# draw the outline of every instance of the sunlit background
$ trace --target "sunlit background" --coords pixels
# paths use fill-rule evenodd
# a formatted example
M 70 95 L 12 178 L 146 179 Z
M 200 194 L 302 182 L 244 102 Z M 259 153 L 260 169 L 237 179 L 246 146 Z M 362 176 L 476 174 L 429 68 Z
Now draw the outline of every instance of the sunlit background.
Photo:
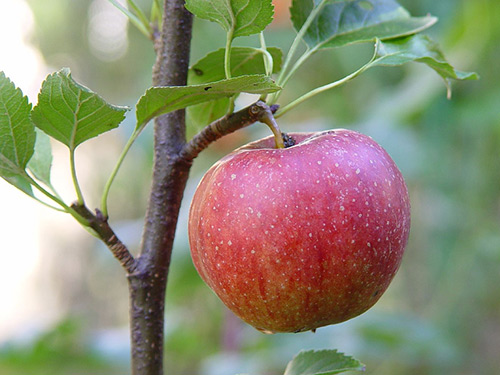
M 441 43 L 450 61 L 459 69 L 478 71 L 481 81 L 454 83 L 452 101 L 446 99 L 446 89 L 436 74 L 418 63 L 398 68 L 376 68 L 335 91 L 320 95 L 279 120 L 283 131 L 316 130 L 338 127 L 356 129 L 372 136 L 388 150 L 408 182 L 412 203 L 412 233 L 402 267 L 386 294 L 372 310 L 346 323 L 319 329 L 316 333 L 264 335 L 245 325 L 228 312 L 197 275 L 190 259 L 186 233 L 187 207 L 201 174 L 218 158 L 242 144 L 268 134 L 264 126 L 255 125 L 213 144 L 193 166 L 180 218 L 168 288 L 166 320 L 166 373 L 183 375 L 280 374 L 291 357 L 302 348 L 337 348 L 367 363 L 367 375 L 429 374 L 492 375 L 500 373 L 500 73 L 500 2 L 493 0 L 407 0 L 399 2 L 416 15 L 434 14 L 441 21 L 428 32 Z M 0 374 L 128 374 L 128 296 L 123 272 L 106 248 L 91 237 L 67 216 L 44 208 L 2 180 L 0 190 Z M 0 68 L 35 103 L 40 84 L 48 73 L 69 66 L 75 79 L 97 92 L 112 104 L 132 106 L 150 84 L 154 56 L 150 43 L 106 0 L 0 0 Z M 122 239 L 134 251 L 138 248 L 151 173 L 151 130 L 140 136 L 116 181 L 110 201 L 111 223 Z M 98 206 L 101 189 L 134 125 L 132 112 L 121 128 L 97 138 L 77 149 L 78 174 L 90 205 Z M 369 44 L 321 53 L 302 69 L 281 98 L 284 103 L 321 84 L 351 73 L 371 56 Z M 191 61 L 225 44 L 219 26 L 196 20 Z M 53 182 L 68 203 L 75 199 L 68 172 L 66 148 L 54 142 Z M 288 1 L 276 1 L 278 18 L 269 31 L 267 43 L 287 49 L 293 37 L 288 20 Z M 256 38 L 239 38 L 236 43 L 256 43 Z M 150 0 L 137 1 L 149 10 Z
M 0 273 L 0 300 L 2 304 L 0 311 L 0 341 L 21 334 L 27 334 L 34 329 L 33 325 L 43 325 L 52 313 L 43 309 L 34 283 L 40 258 L 39 247 L 40 216 L 41 212 L 36 204 L 28 199 L 24 199 L 21 193 L 2 181 L 0 185 L 0 199 L 1 255 L 4 271 Z M 0 5 L 0 31 L 1 69 L 22 88 L 31 100 L 35 100 L 38 89 L 38 81 L 43 78 L 46 68 L 40 51 L 29 42 L 35 29 L 33 13 L 25 1 L 9 1 L 1 0 Z M 39 316 L 36 322 L 32 316 Z

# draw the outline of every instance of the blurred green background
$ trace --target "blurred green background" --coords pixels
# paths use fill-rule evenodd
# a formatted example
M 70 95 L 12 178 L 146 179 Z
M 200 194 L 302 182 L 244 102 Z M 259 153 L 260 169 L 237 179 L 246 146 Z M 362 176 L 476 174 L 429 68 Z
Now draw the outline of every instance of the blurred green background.
M 434 14 L 441 21 L 426 32 L 438 40 L 450 62 L 459 69 L 479 72 L 481 81 L 454 82 L 452 100 L 447 100 L 445 87 L 436 73 L 419 64 L 370 70 L 346 85 L 310 100 L 279 120 L 283 131 L 349 128 L 365 132 L 385 147 L 399 166 L 409 186 L 412 204 L 412 231 L 402 267 L 385 295 L 372 310 L 346 323 L 319 329 L 316 333 L 264 335 L 237 320 L 202 282 L 190 262 L 186 223 L 190 199 L 203 172 L 220 157 L 240 145 L 269 133 L 263 126 L 255 125 L 213 144 L 194 165 L 180 217 L 167 292 L 166 333 L 166 373 L 179 375 L 280 374 L 293 355 L 306 348 L 336 348 L 356 357 L 367 365 L 367 374 L 388 375 L 434 374 L 483 375 L 500 373 L 500 68 L 500 2 L 495 0 L 401 0 L 401 4 L 415 15 Z M 34 294 L 40 298 L 38 311 L 51 311 L 50 317 L 37 324 L 40 313 L 30 316 L 31 321 L 0 337 L 0 373 L 6 375 L 21 374 L 128 374 L 127 290 L 123 272 L 105 247 L 92 239 L 67 218 L 40 207 L 39 253 L 32 277 Z M 30 0 L 32 25 L 27 40 L 42 56 L 44 74 L 68 66 L 77 80 L 115 104 L 132 106 L 150 84 L 154 57 L 150 43 L 104 0 Z M 151 173 L 151 130 L 141 136 L 119 175 L 110 200 L 111 222 L 122 239 L 134 250 L 138 248 Z M 322 52 L 305 65 L 280 99 L 285 103 L 309 89 L 339 78 L 357 69 L 371 55 L 369 44 Z M 79 148 L 77 155 L 85 192 L 96 205 L 105 180 L 134 125 L 132 112 L 122 127 Z M 196 20 L 191 62 L 224 45 L 224 38 L 217 25 Z M 268 45 L 281 47 L 286 51 L 294 35 L 288 21 L 288 1 L 277 1 L 278 19 L 266 33 Z M 67 184 L 66 163 L 54 162 L 55 183 Z M 54 144 L 55 157 L 65 161 L 64 148 Z M 257 43 L 255 38 L 239 38 L 235 44 Z M 0 253 L 28 251 L 2 247 Z M 9 51 L 2 49 L 0 68 Z M 25 3 L 20 0 L 4 0 L 4 4 Z M 12 287 L 4 281 L 0 290 Z M 20 192 L 15 199 L 27 200 Z M 13 214 L 2 210 L 0 217 Z M 138 2 L 149 8 L 149 1 Z

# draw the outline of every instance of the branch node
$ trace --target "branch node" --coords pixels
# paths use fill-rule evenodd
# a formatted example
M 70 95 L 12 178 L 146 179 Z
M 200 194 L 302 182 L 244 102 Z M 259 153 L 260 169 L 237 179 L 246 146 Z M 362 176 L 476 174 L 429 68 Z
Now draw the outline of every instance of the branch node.
M 98 221 L 102 222 L 107 223 L 109 218 L 108 216 L 103 214 L 103 213 L 100 209 L 96 208 L 95 211 L 95 216 Z
M 116 235 L 108 223 L 108 217 L 104 216 L 102 212 L 97 208 L 94 215 L 85 205 L 75 202 L 70 205 L 74 210 L 88 221 L 90 227 L 106 245 L 128 274 L 133 273 L 136 267 L 136 262 L 134 258 L 127 248 Z

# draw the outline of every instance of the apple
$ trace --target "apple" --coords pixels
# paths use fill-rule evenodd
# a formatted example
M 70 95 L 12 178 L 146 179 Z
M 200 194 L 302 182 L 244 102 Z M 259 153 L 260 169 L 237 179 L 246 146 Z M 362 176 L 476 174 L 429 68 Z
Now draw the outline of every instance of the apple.
M 189 212 L 189 238 L 193 263 L 204 281 L 236 315 L 259 330 L 267 333 L 304 331 L 348 320 L 361 314 L 374 305 L 387 288 L 400 266 L 410 229 L 410 207 L 407 187 L 399 170 L 385 150 L 368 136 L 350 130 L 338 129 L 315 133 L 290 133 L 296 144 L 283 149 L 274 148 L 274 139 L 270 137 L 247 144 L 224 157 L 209 169 L 197 187 Z

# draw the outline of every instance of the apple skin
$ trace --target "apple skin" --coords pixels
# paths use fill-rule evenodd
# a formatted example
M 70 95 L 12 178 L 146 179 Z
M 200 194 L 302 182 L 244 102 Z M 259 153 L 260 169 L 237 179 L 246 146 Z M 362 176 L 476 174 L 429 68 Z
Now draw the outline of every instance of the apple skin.
M 203 280 L 236 315 L 259 330 L 267 333 L 304 331 L 348 320 L 361 314 L 373 306 L 387 288 L 399 268 L 407 242 L 410 226 L 410 207 L 407 187 L 399 170 L 385 150 L 368 136 L 350 130 L 339 129 L 316 133 L 289 133 L 298 142 L 290 148 L 276 149 L 272 137 L 253 142 L 230 153 L 210 168 L 201 181 L 193 198 L 189 216 L 189 238 L 193 262 Z

